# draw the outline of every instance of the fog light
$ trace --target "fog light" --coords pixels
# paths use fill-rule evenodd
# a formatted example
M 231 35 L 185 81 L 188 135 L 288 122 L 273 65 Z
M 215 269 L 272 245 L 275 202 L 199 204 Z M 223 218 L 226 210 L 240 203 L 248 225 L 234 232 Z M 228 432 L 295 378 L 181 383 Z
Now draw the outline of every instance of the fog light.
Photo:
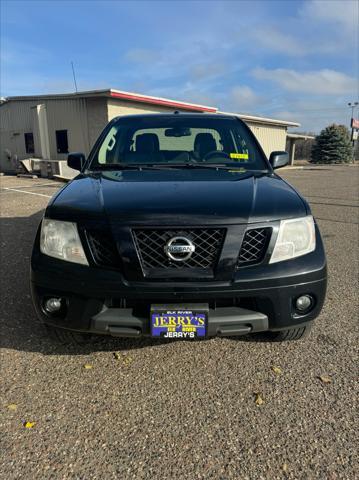
M 304 312 L 310 309 L 313 304 L 313 298 L 309 295 L 303 295 L 299 297 L 298 297 L 295 304 L 297 310 L 301 312 Z
M 51 313 L 52 313 L 56 312 L 60 310 L 62 305 L 61 300 L 60 298 L 51 298 L 47 300 L 46 300 L 44 305 L 46 312 Z

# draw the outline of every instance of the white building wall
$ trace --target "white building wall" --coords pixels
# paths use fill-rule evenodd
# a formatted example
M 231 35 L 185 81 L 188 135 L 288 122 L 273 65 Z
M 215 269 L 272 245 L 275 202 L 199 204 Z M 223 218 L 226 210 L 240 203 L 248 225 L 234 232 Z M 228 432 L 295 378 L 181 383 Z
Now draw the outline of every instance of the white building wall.
M 89 143 L 88 148 L 84 152 L 87 156 L 100 134 L 109 121 L 108 115 L 107 98 L 101 97 L 99 98 L 86 98 L 87 111 L 87 115 L 88 135 Z
M 266 155 L 269 157 L 270 153 L 275 150 L 285 150 L 287 129 L 285 126 L 280 126 L 256 123 L 247 121 L 245 121 L 255 135 L 262 147 Z M 116 116 L 146 113 L 170 112 L 177 109 L 173 108 L 159 106 L 142 104 L 136 104 L 133 102 L 128 102 L 115 99 L 108 99 L 108 122 Z
M 268 157 L 272 151 L 285 150 L 286 145 L 286 141 L 287 129 L 285 126 L 279 126 L 253 123 L 246 121 L 246 123 L 252 131 L 261 145 L 267 157 Z
M 189 111 L 187 110 L 182 110 L 179 108 L 168 107 L 159 105 L 151 105 L 144 103 L 138 103 L 111 98 L 109 98 L 107 102 L 108 114 L 108 122 L 117 116 L 124 115 L 128 115 L 148 113 L 156 113 L 165 112 L 169 113 L 177 110 L 180 111 Z
M 74 151 L 78 151 L 86 153 L 89 151 L 89 138 L 88 131 L 87 108 L 86 99 L 82 98 L 76 98 L 72 99 L 61 99 L 47 100 L 43 102 L 46 106 L 50 149 L 50 158 L 56 160 L 66 160 L 67 154 L 62 154 L 57 152 L 56 139 L 56 130 L 67 130 L 69 152 Z
M 48 137 L 48 144 L 45 155 L 54 160 L 63 160 L 67 158 L 67 154 L 57 152 L 56 137 L 56 130 L 67 130 L 69 151 L 80 151 L 87 154 L 90 150 L 90 145 L 86 99 L 81 98 L 43 99 L 31 101 L 22 100 L 9 102 L 0 106 L 0 169 L 4 171 L 14 170 L 13 164 L 7 157 L 6 149 L 10 152 L 12 156 L 17 155 L 18 159 L 38 156 L 42 158 L 43 152 L 40 145 L 39 114 L 39 105 L 44 105 L 43 110 L 46 114 Z M 31 154 L 26 153 L 24 133 L 34 133 L 35 153 Z M 102 128 L 108 122 L 104 115 Z M 42 121 L 46 117 L 41 114 Z
M 16 155 L 19 160 L 30 156 L 26 153 L 24 133 L 32 132 L 32 112 L 31 108 L 36 106 L 37 102 L 31 101 L 15 101 L 13 102 L 6 103 L 0 106 L 0 171 L 9 171 L 14 170 L 14 164 L 8 156 L 14 157 Z
M 33 130 L 37 131 L 37 136 L 36 134 L 37 139 L 40 144 L 40 157 L 47 160 L 51 159 L 50 150 L 49 138 L 47 116 L 47 110 L 45 104 L 41 104 L 32 109 L 32 110 L 36 112 L 36 116 L 33 116 Z

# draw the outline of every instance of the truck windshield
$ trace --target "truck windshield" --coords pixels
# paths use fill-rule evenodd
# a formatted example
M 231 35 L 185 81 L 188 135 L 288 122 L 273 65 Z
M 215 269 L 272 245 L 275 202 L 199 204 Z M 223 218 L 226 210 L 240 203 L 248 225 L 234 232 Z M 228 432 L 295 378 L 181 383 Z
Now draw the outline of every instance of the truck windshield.
M 200 116 L 174 114 L 171 116 L 163 115 L 123 117 L 109 124 L 91 157 L 90 169 L 97 170 L 120 167 L 129 168 L 137 166 L 178 167 L 192 165 L 207 167 L 214 165 L 232 168 L 237 167 L 247 170 L 262 170 L 267 169 L 268 165 L 251 131 L 243 122 L 235 118 L 218 116 L 214 117 L 204 114 Z

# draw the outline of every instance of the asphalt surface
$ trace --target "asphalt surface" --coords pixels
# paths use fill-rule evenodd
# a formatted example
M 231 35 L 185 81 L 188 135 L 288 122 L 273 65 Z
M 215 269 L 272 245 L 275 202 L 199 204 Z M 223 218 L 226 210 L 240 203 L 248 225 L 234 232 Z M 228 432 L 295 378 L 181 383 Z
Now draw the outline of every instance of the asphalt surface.
M 358 201 L 359 167 L 336 166 L 283 172 L 283 176 L 298 188 L 307 198 L 320 225 L 328 256 L 329 284 L 326 304 L 309 337 L 303 341 L 278 344 L 243 337 L 237 340 L 217 338 L 193 343 L 181 341 L 159 344 L 150 341 L 107 339 L 89 347 L 61 347 L 49 340 L 31 305 L 28 274 L 33 237 L 47 201 L 62 185 L 52 181 L 0 177 L 1 227 L 1 459 L 0 478 L 5 479 L 251 479 L 353 479 L 359 477 L 357 460 L 358 442 L 357 383 L 358 331 Z M 263 403 L 256 405 L 256 393 L 260 393 Z M 282 372 L 276 374 L 271 367 L 279 367 Z

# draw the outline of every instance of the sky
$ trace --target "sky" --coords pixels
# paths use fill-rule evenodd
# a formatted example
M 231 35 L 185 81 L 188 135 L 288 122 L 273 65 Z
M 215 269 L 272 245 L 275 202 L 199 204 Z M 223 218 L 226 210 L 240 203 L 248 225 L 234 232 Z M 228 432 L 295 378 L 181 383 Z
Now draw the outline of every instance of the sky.
M 359 0 L 215 1 L 164 1 L 85 1 L 57 0 L 27 1 L 1 0 L 0 53 L 0 95 L 5 97 L 32 94 L 74 92 L 71 64 L 73 60 L 79 90 L 111 88 L 215 106 L 224 111 L 253 114 L 301 122 L 300 131 L 317 132 L 332 122 L 349 125 L 351 113 L 347 102 L 359 101 Z

